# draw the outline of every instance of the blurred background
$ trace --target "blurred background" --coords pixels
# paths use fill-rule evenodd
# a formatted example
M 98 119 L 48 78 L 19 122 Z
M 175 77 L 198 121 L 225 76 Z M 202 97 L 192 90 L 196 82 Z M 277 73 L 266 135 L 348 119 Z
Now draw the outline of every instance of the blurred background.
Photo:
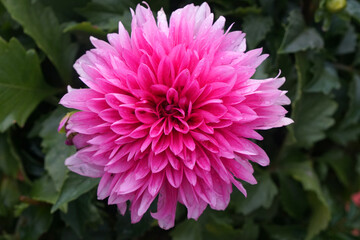
M 198 221 L 186 220 L 186 209 L 178 203 L 175 228 L 168 231 L 160 229 L 147 212 L 139 224 L 131 224 L 129 214 L 121 217 L 115 206 L 108 206 L 106 202 L 96 200 L 97 179 L 85 178 L 69 172 L 64 165 L 65 158 L 74 153 L 75 149 L 65 145 L 65 135 L 57 132 L 58 122 L 68 111 L 58 105 L 59 100 L 66 91 L 66 86 L 83 87 L 72 67 L 74 61 L 92 47 L 89 40 L 90 35 L 106 40 L 106 34 L 117 31 L 118 20 L 130 30 L 131 17 L 129 8 L 136 8 L 137 0 L 0 0 L 0 240 L 36 239 L 51 240 L 85 239 L 89 240 L 126 239 L 171 239 L 178 240 L 207 239 L 234 239 L 251 240 L 258 239 L 293 240 L 312 239 L 321 240 L 338 239 L 343 240 L 360 239 L 360 47 L 359 40 L 360 18 L 360 2 L 356 0 L 214 0 L 207 1 L 216 17 L 226 16 L 227 26 L 235 22 L 231 30 L 240 30 L 246 33 L 248 49 L 263 47 L 263 52 L 270 55 L 252 78 L 261 79 L 278 75 L 280 69 L 287 81 L 282 88 L 287 90 L 293 104 L 287 107 L 290 117 L 296 122 L 288 127 L 261 132 L 265 139 L 258 143 L 269 154 L 271 165 L 266 168 L 255 166 L 255 175 L 258 181 L 257 185 L 245 185 L 248 192 L 247 199 L 235 188 L 229 206 L 225 211 L 206 210 Z M 176 9 L 190 3 L 191 1 L 149 0 L 148 3 L 155 14 L 162 7 L 168 15 Z M 203 2 L 195 1 L 197 5 Z

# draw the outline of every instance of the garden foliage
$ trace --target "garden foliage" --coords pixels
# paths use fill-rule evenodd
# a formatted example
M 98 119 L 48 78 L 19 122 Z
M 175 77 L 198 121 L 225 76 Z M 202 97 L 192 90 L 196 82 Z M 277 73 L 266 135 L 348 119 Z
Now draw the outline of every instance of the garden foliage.
M 57 132 L 58 124 L 67 111 L 57 104 L 66 91 L 66 86 L 83 87 L 72 67 L 75 60 L 91 47 L 89 36 L 106 39 L 106 34 L 117 30 L 118 21 L 122 21 L 125 27 L 130 28 L 130 7 L 134 8 L 138 2 L 134 0 L 0 0 L 0 240 L 27 239 L 176 239 L 274 239 L 278 240 L 315 239 L 357 239 L 360 227 L 360 207 L 351 201 L 351 195 L 360 190 L 360 3 L 355 0 L 241 0 L 212 0 L 208 2 L 217 16 L 225 16 L 228 24 L 235 22 L 232 29 L 240 29 L 245 32 L 249 49 L 262 47 L 270 56 L 258 69 L 253 78 L 259 79 L 276 76 L 279 68 L 287 81 L 282 88 L 287 90 L 292 102 L 288 109 L 295 123 L 285 128 L 261 132 L 265 139 L 258 143 L 269 155 L 271 162 L 267 168 L 255 166 L 255 175 L 258 185 L 247 185 L 248 195 L 246 199 L 235 187 L 228 208 L 222 212 L 207 209 L 198 221 L 187 220 L 185 207 L 178 205 L 175 228 L 168 231 L 161 230 L 147 212 L 139 224 L 131 224 L 129 213 L 121 217 L 116 208 L 96 199 L 97 179 L 86 178 L 68 171 L 63 161 L 75 152 L 75 148 L 65 145 L 65 135 Z M 162 8 L 169 13 L 190 1 L 156 1 L 147 1 L 153 10 Z M 157 206 L 151 206 L 153 212 Z

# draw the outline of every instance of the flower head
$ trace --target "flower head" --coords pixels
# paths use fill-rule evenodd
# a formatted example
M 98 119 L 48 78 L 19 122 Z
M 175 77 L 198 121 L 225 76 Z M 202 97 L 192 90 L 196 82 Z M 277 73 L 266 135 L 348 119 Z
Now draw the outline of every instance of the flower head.
M 157 212 L 152 214 L 162 228 L 167 229 L 173 227 L 177 201 L 188 208 L 188 218 L 197 219 L 208 205 L 213 209 L 222 210 L 227 208 L 233 184 L 246 196 L 246 192 L 239 179 L 255 185 L 251 161 L 266 167 L 270 162 L 265 152 L 249 139 L 263 139 L 255 130 L 275 128 L 290 124 L 292 120 L 283 116 L 288 112 L 280 105 L 291 103 L 283 91 L 278 89 L 284 82 L 285 78 L 274 78 L 263 80 L 250 79 L 257 67 L 268 55 L 261 55 L 262 49 L 257 49 L 246 52 L 245 34 L 239 31 L 224 32 L 225 17 L 220 17 L 215 21 L 208 5 L 204 3 L 200 6 L 188 5 L 173 12 L 168 23 L 165 13 L 160 9 L 155 20 L 149 7 L 138 5 L 132 13 L 131 36 L 119 22 L 119 33 L 108 34 L 108 43 L 91 37 L 94 48 L 78 59 L 74 66 L 81 79 L 89 88 L 72 89 L 59 102 L 66 107 L 80 110 L 69 117 L 65 129 L 79 151 L 65 161 L 70 170 L 82 175 L 101 179 L 98 189 L 98 199 L 108 198 L 108 204 L 117 204 L 121 214 L 125 212 L 129 201 L 132 222 L 138 222 L 158 195 Z

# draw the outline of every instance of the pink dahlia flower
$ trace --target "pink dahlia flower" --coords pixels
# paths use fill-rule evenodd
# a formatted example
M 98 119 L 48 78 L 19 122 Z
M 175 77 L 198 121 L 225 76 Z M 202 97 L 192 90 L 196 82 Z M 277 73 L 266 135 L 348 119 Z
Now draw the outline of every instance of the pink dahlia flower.
M 98 189 L 98 199 L 108 198 L 108 204 L 116 204 L 123 215 L 129 202 L 132 223 L 138 222 L 158 195 L 157 212 L 151 214 L 163 229 L 173 228 L 177 201 L 186 206 L 188 218 L 197 219 L 208 205 L 215 210 L 224 210 L 228 205 L 233 184 L 246 196 L 246 192 L 239 179 L 255 185 L 251 161 L 266 167 L 269 163 L 269 159 L 264 151 L 249 139 L 262 140 L 261 136 L 255 131 L 288 125 L 293 121 L 283 116 L 288 112 L 281 106 L 291 102 L 279 88 L 284 82 L 285 78 L 272 78 L 264 80 L 250 79 L 257 67 L 268 55 L 261 55 L 262 48 L 246 52 L 245 34 L 239 31 L 224 32 L 225 17 L 221 17 L 215 21 L 208 5 L 204 3 L 200 6 L 188 5 L 173 12 L 168 23 L 164 10 L 159 10 L 156 21 L 149 7 L 138 5 L 132 13 L 132 29 L 130 37 L 120 21 L 118 33 L 108 34 L 108 43 L 91 37 L 94 48 L 78 59 L 74 66 L 81 79 L 89 88 L 81 89 L 71 89 L 59 102 L 66 107 L 80 110 L 70 116 L 65 128 L 78 152 L 65 161 L 70 170 L 82 175 L 101 179 Z

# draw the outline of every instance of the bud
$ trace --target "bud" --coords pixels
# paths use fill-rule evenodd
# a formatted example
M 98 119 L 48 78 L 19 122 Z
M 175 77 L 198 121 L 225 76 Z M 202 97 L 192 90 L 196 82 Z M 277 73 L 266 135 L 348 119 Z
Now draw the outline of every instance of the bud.
M 58 129 L 58 132 L 61 133 L 66 133 L 66 125 L 68 121 L 72 114 L 73 114 L 78 111 L 71 111 L 73 112 L 68 112 L 62 119 L 60 122 Z
M 337 12 L 343 9 L 344 7 L 345 9 L 346 4 L 346 0 L 327 0 L 326 3 L 326 7 L 328 11 L 333 12 Z

